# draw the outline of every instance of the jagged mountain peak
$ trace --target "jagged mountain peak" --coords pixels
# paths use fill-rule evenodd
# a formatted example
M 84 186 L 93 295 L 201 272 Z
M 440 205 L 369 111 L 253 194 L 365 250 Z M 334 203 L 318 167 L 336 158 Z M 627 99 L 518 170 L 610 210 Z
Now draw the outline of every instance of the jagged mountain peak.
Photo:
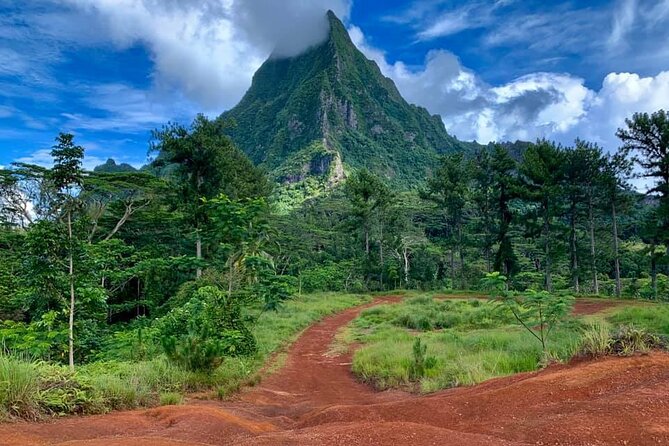
M 447 133 L 440 118 L 429 114 L 426 109 L 408 104 L 402 97 L 392 80 L 383 76 L 377 64 L 366 58 L 354 45 L 344 25 L 330 10 L 327 14 L 330 28 L 327 40 L 297 56 L 288 58 L 269 58 L 254 75 L 251 87 L 238 105 L 221 116 L 225 119 L 232 119 L 237 123 L 229 135 L 253 161 L 266 167 L 280 182 L 289 183 L 299 182 L 309 177 L 321 177 L 332 183 L 341 180 L 349 169 L 367 168 L 400 184 L 409 185 L 415 180 L 422 179 L 434 165 L 438 153 L 465 149 L 467 144 L 461 143 Z

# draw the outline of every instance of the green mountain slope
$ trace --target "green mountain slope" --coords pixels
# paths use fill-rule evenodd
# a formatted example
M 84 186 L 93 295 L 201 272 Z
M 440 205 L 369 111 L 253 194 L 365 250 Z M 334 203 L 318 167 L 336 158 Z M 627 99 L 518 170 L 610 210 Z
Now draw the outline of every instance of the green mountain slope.
M 229 131 L 232 139 L 256 163 L 264 166 L 283 184 L 298 183 L 314 176 L 327 179 L 327 183 L 335 183 L 344 178 L 346 170 L 365 167 L 405 187 L 424 177 L 434 165 L 438 153 L 469 149 L 470 144 L 463 143 L 448 134 L 439 116 L 432 116 L 423 108 L 408 104 L 402 97 L 391 79 L 383 76 L 377 65 L 365 57 L 353 44 L 344 26 L 333 13 L 329 12 L 330 34 L 325 42 L 294 58 L 269 58 L 254 75 L 252 86 L 238 105 L 222 115 L 222 119 L 233 119 L 237 125 Z

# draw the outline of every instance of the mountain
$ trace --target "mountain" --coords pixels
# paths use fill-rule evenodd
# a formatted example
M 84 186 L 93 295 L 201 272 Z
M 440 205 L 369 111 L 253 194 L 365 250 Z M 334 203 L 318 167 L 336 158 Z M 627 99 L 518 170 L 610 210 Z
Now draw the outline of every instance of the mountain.
M 117 173 L 136 172 L 137 170 L 132 166 L 126 163 L 117 164 L 116 161 L 110 158 L 103 164 L 99 165 L 94 168 L 94 172 L 103 173 Z
M 438 154 L 471 148 L 472 144 L 461 142 L 448 134 L 439 116 L 429 114 L 426 109 L 406 103 L 391 79 L 384 77 L 376 63 L 368 59 L 355 47 L 342 23 L 332 12 L 328 12 L 330 30 L 327 40 L 298 56 L 290 58 L 270 57 L 254 75 L 252 85 L 239 104 L 220 117 L 235 122 L 228 132 L 235 143 L 257 164 L 262 164 L 280 183 L 291 184 L 315 177 L 332 184 L 340 181 L 350 169 L 367 168 L 399 185 L 409 186 L 419 180 L 423 180 L 435 163 Z

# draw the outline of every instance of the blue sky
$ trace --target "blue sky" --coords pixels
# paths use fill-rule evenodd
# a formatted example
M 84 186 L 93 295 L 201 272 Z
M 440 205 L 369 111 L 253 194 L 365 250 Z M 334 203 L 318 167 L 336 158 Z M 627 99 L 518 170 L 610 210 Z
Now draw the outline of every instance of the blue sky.
M 0 166 L 15 161 L 49 163 L 49 149 L 58 131 L 71 131 L 87 149 L 87 168 L 111 158 L 139 165 L 145 161 L 151 130 L 169 121 L 188 122 L 198 111 L 214 116 L 236 104 L 249 86 L 253 72 L 272 51 L 291 56 L 322 40 L 325 10 L 333 9 L 344 21 L 358 47 L 395 81 L 405 98 L 441 115 L 448 130 L 462 139 L 479 141 L 550 138 L 569 144 L 577 135 L 600 143 L 608 149 L 615 149 L 614 130 L 633 112 L 669 108 L 669 0 L 552 1 L 488 0 L 459 1 L 445 0 L 242 0 L 32 0 L 28 2 L 0 0 L 0 135 Z

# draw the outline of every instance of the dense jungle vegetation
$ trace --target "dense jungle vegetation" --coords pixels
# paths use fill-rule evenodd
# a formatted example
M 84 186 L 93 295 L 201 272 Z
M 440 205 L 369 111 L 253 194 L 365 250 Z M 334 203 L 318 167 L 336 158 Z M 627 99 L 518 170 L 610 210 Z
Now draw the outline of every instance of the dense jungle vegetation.
M 91 172 L 81 169 L 85 151 L 70 134 L 59 134 L 53 148 L 53 168 L 18 163 L 0 172 L 0 320 L 0 335 L 5 353 L 0 358 L 0 383 L 15 383 L 0 392 L 0 406 L 9 414 L 91 413 L 119 408 L 179 402 L 183 391 L 215 387 L 222 396 L 244 383 L 252 383 L 265 358 L 311 322 L 324 315 L 365 301 L 359 294 L 396 289 L 478 290 L 486 273 L 498 272 L 506 278 L 505 291 L 545 290 L 547 295 L 593 295 L 660 300 L 669 300 L 666 253 L 669 240 L 669 116 L 663 111 L 634 115 L 618 133 L 622 149 L 608 154 L 595 144 L 580 140 L 565 148 L 545 139 L 527 145 L 519 152 L 501 144 L 469 153 L 446 154 L 428 179 L 409 190 L 396 190 L 366 170 L 349 171 L 346 182 L 286 212 L 277 212 L 278 187 L 225 136 L 225 123 L 200 116 L 188 127 L 169 125 L 153 133 L 152 162 L 139 171 L 111 162 Z M 649 192 L 641 194 L 630 186 L 631 179 L 641 176 Z

